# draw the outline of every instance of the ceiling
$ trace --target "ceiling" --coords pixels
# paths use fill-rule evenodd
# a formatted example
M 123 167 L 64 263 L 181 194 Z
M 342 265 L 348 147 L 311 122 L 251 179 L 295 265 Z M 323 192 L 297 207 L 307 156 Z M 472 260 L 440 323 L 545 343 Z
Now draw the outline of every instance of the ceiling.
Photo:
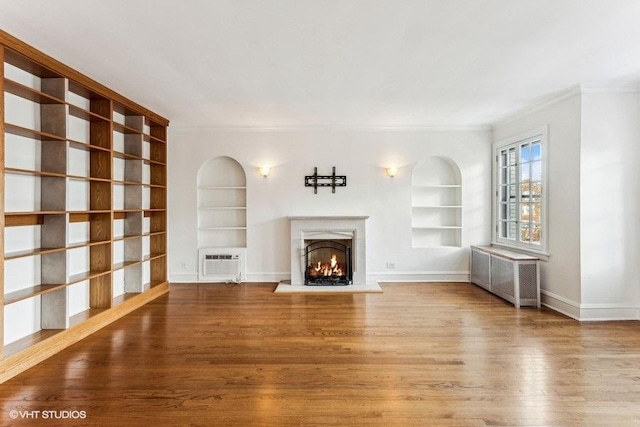
M 266 127 L 486 127 L 525 107 L 580 84 L 637 86 L 640 76 L 640 0 L 162 0 L 0 0 L 0 28 L 171 120 L 173 126 Z

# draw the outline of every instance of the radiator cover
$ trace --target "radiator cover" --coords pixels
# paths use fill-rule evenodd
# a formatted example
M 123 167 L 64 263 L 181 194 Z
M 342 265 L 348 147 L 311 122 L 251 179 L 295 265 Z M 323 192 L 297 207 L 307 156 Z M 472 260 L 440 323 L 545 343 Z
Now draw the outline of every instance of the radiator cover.
M 471 268 L 470 281 L 479 286 L 512 303 L 517 307 L 524 306 L 535 306 L 540 307 L 540 278 L 538 258 L 502 249 L 486 246 L 471 246 Z

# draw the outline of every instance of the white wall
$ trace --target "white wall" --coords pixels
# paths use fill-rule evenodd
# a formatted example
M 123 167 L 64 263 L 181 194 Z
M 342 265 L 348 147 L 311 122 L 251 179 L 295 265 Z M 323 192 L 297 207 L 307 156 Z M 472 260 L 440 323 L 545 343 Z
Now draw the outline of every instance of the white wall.
M 637 168 L 640 161 L 640 97 L 637 92 L 594 92 L 583 87 L 569 92 L 552 103 L 539 107 L 496 126 L 493 131 L 493 140 L 500 140 L 546 124 L 549 129 L 549 258 L 541 263 L 541 284 L 544 304 L 580 320 L 640 319 L 640 252 L 638 218 L 640 214 L 640 173 Z
M 575 91 L 550 104 L 496 126 L 493 130 L 493 141 L 499 141 L 544 126 L 548 126 L 548 227 L 548 260 L 541 262 L 541 285 L 544 303 L 574 317 L 578 317 L 581 298 L 580 283 L 581 272 L 580 255 L 580 142 L 581 120 L 581 97 L 579 92 Z
M 443 131 L 429 130 L 292 129 L 288 130 L 266 130 L 170 128 L 169 159 L 169 273 L 172 281 L 194 281 L 197 274 L 197 242 L 196 181 L 198 168 L 208 159 L 223 155 L 233 157 L 244 167 L 247 174 L 247 223 L 248 281 L 277 281 L 290 277 L 290 234 L 288 216 L 319 215 L 367 215 L 367 267 L 370 279 L 423 280 L 448 279 L 466 280 L 468 276 L 468 245 L 485 244 L 490 240 L 490 222 L 491 155 L 489 131 L 480 130 Z M 411 242 L 411 172 L 416 163 L 431 156 L 446 156 L 457 163 L 462 173 L 463 209 L 462 248 L 437 248 L 413 249 Z M 320 174 L 331 174 L 331 166 L 336 166 L 337 175 L 347 175 L 347 187 L 337 188 L 333 195 L 330 188 L 320 188 L 314 196 L 313 189 L 304 187 L 304 176 L 312 174 L 315 166 Z M 387 178 L 384 168 L 390 165 L 399 165 L 398 176 Z M 272 166 L 270 177 L 262 178 L 256 169 L 262 165 Z M 386 269 L 389 262 L 397 264 L 395 270 Z
M 638 218 L 640 218 L 640 126 L 639 97 L 636 92 L 596 93 L 585 91 L 582 96 L 581 184 L 580 188 L 581 214 L 580 218 L 581 240 L 582 287 L 581 291 L 582 313 L 581 318 L 595 319 L 602 318 L 639 318 L 640 294 L 640 254 Z

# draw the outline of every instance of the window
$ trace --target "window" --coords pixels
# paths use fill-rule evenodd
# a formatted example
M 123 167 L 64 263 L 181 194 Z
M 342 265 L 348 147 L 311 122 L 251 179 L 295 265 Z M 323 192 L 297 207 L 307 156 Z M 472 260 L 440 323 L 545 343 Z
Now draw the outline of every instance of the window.
M 495 213 L 494 217 L 495 225 L 495 234 L 494 239 L 496 243 L 530 249 L 539 252 L 546 252 L 547 229 L 545 225 L 546 215 L 546 205 L 545 198 L 547 190 L 545 177 L 546 169 L 546 129 L 542 132 L 533 132 L 523 138 L 515 138 L 495 145 L 496 158 L 495 169 Z

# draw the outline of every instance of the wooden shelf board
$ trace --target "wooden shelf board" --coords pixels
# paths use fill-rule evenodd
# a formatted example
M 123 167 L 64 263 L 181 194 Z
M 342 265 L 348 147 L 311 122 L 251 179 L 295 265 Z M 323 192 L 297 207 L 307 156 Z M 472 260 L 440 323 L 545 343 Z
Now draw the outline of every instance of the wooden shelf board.
M 119 214 L 124 214 L 126 217 L 126 214 L 131 213 L 136 213 L 143 212 L 143 209 L 141 208 L 136 208 L 134 209 L 118 209 L 114 210 L 114 213 Z
M 140 295 L 140 293 L 125 293 L 120 295 L 113 298 L 112 303 L 112 307 L 118 306 L 119 305 L 129 300 L 130 300 L 138 295 Z M 146 286 L 147 286 L 142 288 L 144 289 L 148 288 L 147 284 Z
M 67 211 L 57 211 L 50 210 L 52 211 L 21 211 L 9 212 L 5 212 L 5 217 L 15 216 L 36 215 L 63 215 L 67 213 Z
M 69 222 L 71 223 L 90 222 L 92 219 L 92 215 L 101 215 L 110 214 L 110 211 L 83 211 L 81 212 L 71 212 L 69 215 Z
M 149 135 L 151 142 L 156 142 L 164 144 L 166 144 L 166 141 L 163 139 L 156 137 L 152 135 Z
M 107 244 L 111 242 L 108 240 L 101 241 L 91 241 L 80 243 L 69 244 L 69 245 L 65 247 L 53 248 L 38 248 L 26 250 L 5 253 L 4 258 L 5 260 L 9 260 L 26 257 L 42 255 L 52 253 L 68 250 Z
M 126 261 L 118 263 L 112 265 L 112 271 L 117 271 L 122 269 L 140 264 L 144 261 L 142 260 L 138 260 L 140 261 Z
M 39 248 L 27 250 L 10 252 L 9 253 L 5 253 L 4 258 L 6 260 L 21 258 L 40 255 L 64 251 L 68 248 L 64 247 L 61 247 L 59 248 Z
M 89 89 L 73 80 L 69 80 L 69 91 L 79 96 L 88 100 L 99 100 L 108 101 L 108 98 L 105 97 L 92 90 Z
M 146 185 L 140 182 L 129 181 L 121 180 L 112 180 L 113 184 L 117 185 L 136 186 L 144 186 Z
M 105 122 L 109 123 L 110 119 L 102 116 L 93 112 L 89 111 L 72 104 L 68 104 L 69 106 L 69 114 L 74 117 L 87 121 L 92 122 Z
M 67 140 L 69 143 L 71 148 L 81 150 L 98 152 L 111 153 L 111 150 L 108 148 L 95 145 L 85 142 L 68 139 Z
M 124 124 L 114 121 L 113 122 L 113 130 L 120 133 L 127 134 L 135 134 L 142 135 L 142 130 L 140 129 L 135 129 Z
M 147 161 L 153 166 L 162 166 L 162 167 L 166 166 L 166 161 L 162 161 L 150 159 Z
M 78 181 L 84 181 L 103 182 L 108 183 L 112 182 L 110 179 L 104 178 L 86 176 L 74 175 L 67 175 L 66 177 L 71 180 Z
M 122 241 L 124 240 L 138 238 L 151 237 L 159 235 L 166 234 L 166 232 L 149 232 L 151 233 L 146 233 L 134 235 L 130 235 L 120 236 L 114 238 L 113 241 Z
M 5 123 L 4 126 L 5 132 L 15 135 L 21 136 L 32 139 L 43 140 L 66 141 L 65 137 L 39 131 L 39 130 L 30 129 L 8 123 Z
M 153 288 L 164 285 L 167 286 L 168 284 L 169 283 L 165 280 L 161 280 L 163 281 L 151 281 L 149 284 L 151 289 L 152 288 Z
M 112 182 L 110 179 L 106 178 L 93 177 L 89 176 L 73 175 L 53 172 L 32 170 L 28 169 L 15 168 L 11 167 L 5 167 L 5 173 L 9 174 L 24 175 L 30 175 L 44 177 L 54 177 L 73 180 L 82 181 L 88 181 L 103 182 L 107 183 Z
M 5 78 L 4 81 L 4 88 L 6 92 L 31 101 L 38 104 L 55 104 L 64 105 L 65 101 L 40 91 L 21 84 L 12 80 Z
M 53 330 L 43 330 L 36 332 L 18 340 L 8 344 L 4 346 L 3 352 L 4 358 L 8 358 L 21 352 L 31 347 L 36 344 L 48 339 L 63 331 L 64 330 Z
M 104 245 L 109 244 L 112 242 L 109 240 L 103 240 L 99 241 L 90 241 L 82 243 L 78 243 L 72 244 L 67 247 L 69 249 L 76 249 L 84 247 L 90 247 Z
M 138 155 L 131 154 L 124 152 L 117 151 L 113 151 L 113 156 L 116 158 L 122 159 L 126 161 L 126 160 L 145 161 L 149 161 L 148 159 L 144 159 L 144 158 Z
M 27 299 L 35 297 L 42 294 L 63 288 L 67 285 L 65 284 L 57 284 L 53 285 L 40 285 L 12 292 L 4 295 L 4 306 L 11 304 Z
M 103 308 L 91 308 L 81 312 L 74 315 L 69 318 L 69 327 L 77 326 L 100 313 L 107 311 L 109 309 Z
M 162 253 L 152 253 L 150 254 L 149 254 L 144 257 L 144 261 L 152 261 L 161 258 L 166 257 L 166 254 Z
M 9 48 L 5 50 L 5 62 L 6 62 L 29 73 L 41 78 L 61 78 L 62 75 L 33 61 L 17 52 L 17 48 L 13 50 Z M 5 38 L 4 34 L 2 38 Z
M 67 211 L 65 212 L 71 215 L 94 214 L 106 214 L 111 213 L 111 211 L 106 209 L 91 209 L 87 210 L 81 210 Z
M 20 226 L 32 226 L 41 225 L 43 222 L 43 216 L 39 214 L 31 214 L 13 215 L 9 215 L 5 214 L 5 227 Z
M 77 274 L 69 276 L 68 285 L 79 283 L 87 280 L 109 274 L 111 273 L 111 270 L 93 270 L 95 271 L 90 271 Z
M 42 171 L 40 171 L 25 169 L 9 167 L 5 167 L 5 173 L 11 174 L 28 175 L 38 176 L 45 177 L 51 177 L 64 178 L 68 177 L 68 175 L 61 173 Z
M 5 212 L 5 227 L 18 226 L 28 226 L 39 225 L 43 224 L 43 219 L 45 215 L 63 215 L 67 213 L 64 211 L 35 211 L 31 212 Z
M 140 238 L 144 236 L 145 235 L 139 234 L 135 235 L 126 235 L 115 237 L 113 238 L 113 242 L 123 241 L 131 239 Z

